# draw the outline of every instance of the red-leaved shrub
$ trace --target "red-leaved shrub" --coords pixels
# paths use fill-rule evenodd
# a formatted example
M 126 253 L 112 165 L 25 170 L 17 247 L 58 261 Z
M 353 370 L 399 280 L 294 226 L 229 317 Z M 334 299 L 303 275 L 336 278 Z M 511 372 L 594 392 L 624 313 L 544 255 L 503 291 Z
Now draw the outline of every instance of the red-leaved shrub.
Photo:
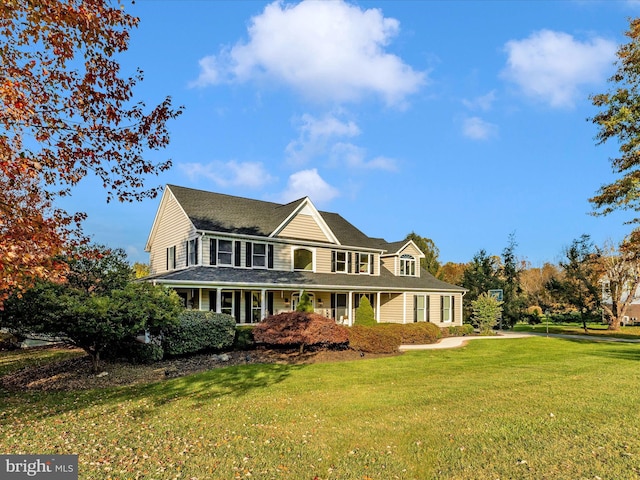
M 287 346 L 298 346 L 302 352 L 306 346 L 319 346 L 332 347 L 346 345 L 348 341 L 348 333 L 347 328 L 336 324 L 335 321 L 318 314 L 302 312 L 288 312 L 266 317 L 253 328 L 253 336 L 256 343 L 268 345 Z

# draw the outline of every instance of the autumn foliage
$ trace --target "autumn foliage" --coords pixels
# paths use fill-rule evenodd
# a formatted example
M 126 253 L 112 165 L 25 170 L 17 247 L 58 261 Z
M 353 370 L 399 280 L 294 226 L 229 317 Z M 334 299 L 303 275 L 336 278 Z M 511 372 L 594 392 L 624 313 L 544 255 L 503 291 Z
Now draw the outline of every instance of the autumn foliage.
M 157 174 L 171 167 L 170 161 L 155 162 L 143 157 L 148 151 L 162 149 L 170 142 L 165 122 L 181 114 L 181 108 L 173 109 L 169 97 L 149 111 L 143 102 L 134 102 L 133 89 L 142 78 L 141 70 L 130 77 L 121 74 L 116 55 L 128 49 L 130 31 L 137 26 L 138 20 L 106 0 L 3 0 L 0 5 L 0 181 L 0 308 L 7 292 L 27 288 L 37 278 L 58 280 L 64 277 L 66 265 L 57 258 L 71 247 L 85 241 L 80 226 L 86 215 L 55 208 L 56 197 L 69 195 L 72 187 L 90 173 L 98 177 L 105 188 L 107 200 L 131 201 L 155 196 L 158 189 L 145 187 L 146 177 Z
M 299 347 L 301 351 L 307 346 L 321 345 L 326 346 L 346 345 L 348 341 L 348 331 L 346 327 L 338 325 L 333 320 L 318 314 L 297 311 L 272 315 L 264 319 L 254 327 L 253 334 L 256 342 L 268 345 Z

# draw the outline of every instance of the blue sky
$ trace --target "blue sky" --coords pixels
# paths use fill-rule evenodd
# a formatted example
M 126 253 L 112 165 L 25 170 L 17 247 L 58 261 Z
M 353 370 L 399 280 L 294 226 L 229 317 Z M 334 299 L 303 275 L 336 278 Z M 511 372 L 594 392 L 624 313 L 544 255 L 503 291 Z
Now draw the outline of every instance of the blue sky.
M 640 3 L 629 1 L 314 1 L 301 3 L 244 1 L 141 1 L 125 8 L 142 20 L 132 35 L 129 51 L 119 57 L 125 73 L 141 67 L 146 78 L 136 89 L 136 98 L 154 106 L 169 94 L 177 105 L 185 105 L 184 114 L 169 124 L 172 145 L 166 150 L 149 154 L 160 159 L 172 158 L 174 166 L 168 173 L 149 179 L 149 185 L 172 184 L 283 203 L 308 195 L 319 209 L 337 212 L 370 236 L 396 242 L 412 231 L 435 240 L 442 262 L 467 262 L 481 249 L 499 255 L 514 232 L 519 256 L 535 266 L 559 260 L 564 247 L 585 232 L 597 242 L 617 241 L 632 229 L 622 223 L 632 216 L 623 212 L 607 217 L 593 217 L 588 199 L 604 184 L 614 180 L 608 158 L 617 154 L 616 144 L 595 146 L 596 127 L 586 120 L 597 112 L 587 97 L 608 90 L 607 79 L 613 74 L 616 48 L 625 41 L 628 18 L 640 14 Z M 84 180 L 62 206 L 88 212 L 85 228 L 95 242 L 125 248 L 131 261 L 149 261 L 144 248 L 160 198 L 133 204 L 108 204 L 96 181 Z

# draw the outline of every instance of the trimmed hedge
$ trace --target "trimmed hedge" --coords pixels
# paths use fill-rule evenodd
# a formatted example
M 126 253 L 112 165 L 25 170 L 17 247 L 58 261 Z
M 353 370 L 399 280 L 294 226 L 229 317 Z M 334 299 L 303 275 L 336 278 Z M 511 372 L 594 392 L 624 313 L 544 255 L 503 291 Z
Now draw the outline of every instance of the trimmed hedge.
M 399 346 L 405 344 L 410 345 L 435 343 L 441 336 L 441 329 L 434 324 L 429 322 L 416 322 L 418 323 L 404 324 L 385 323 L 373 326 L 353 326 L 349 331 L 349 346 L 354 350 L 371 353 L 393 353 L 398 351 Z
M 231 316 L 226 314 L 214 313 L 209 311 L 185 310 L 179 316 L 178 324 L 164 327 L 162 337 L 162 346 L 167 356 L 174 356 L 194 353 L 206 350 L 216 350 L 228 348 L 233 345 L 236 329 L 235 319 Z
M 355 325 L 349 329 L 349 347 L 354 350 L 362 352 L 373 353 L 394 353 L 398 351 L 398 347 L 402 344 L 401 339 L 401 335 L 398 329 L 390 328 L 385 328 L 387 325 L 365 326 L 361 326 Z

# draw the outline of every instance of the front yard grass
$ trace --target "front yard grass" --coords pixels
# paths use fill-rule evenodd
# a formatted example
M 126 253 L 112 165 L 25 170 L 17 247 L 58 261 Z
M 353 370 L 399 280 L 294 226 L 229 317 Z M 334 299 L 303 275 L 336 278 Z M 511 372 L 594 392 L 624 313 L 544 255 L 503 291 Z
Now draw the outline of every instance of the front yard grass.
M 303 479 L 581 479 L 631 479 L 640 476 L 640 425 L 638 389 L 640 382 L 640 348 L 632 344 L 597 343 L 540 337 L 492 341 L 475 340 L 463 348 L 405 353 L 396 357 L 310 365 L 249 365 L 232 367 L 142 386 L 77 392 L 35 393 L 0 392 L 0 449 L 5 453 L 79 454 L 80 479 Z
M 549 323 L 548 328 L 548 333 L 560 334 L 583 335 L 606 336 L 616 338 L 640 339 L 640 326 L 627 326 L 623 327 L 618 331 L 614 331 L 608 330 L 608 326 L 598 323 L 587 323 L 587 332 L 585 332 L 582 324 L 570 323 Z M 521 324 L 514 325 L 514 331 L 527 332 L 532 332 L 545 333 L 547 330 L 547 324 L 543 322 L 535 325 Z

